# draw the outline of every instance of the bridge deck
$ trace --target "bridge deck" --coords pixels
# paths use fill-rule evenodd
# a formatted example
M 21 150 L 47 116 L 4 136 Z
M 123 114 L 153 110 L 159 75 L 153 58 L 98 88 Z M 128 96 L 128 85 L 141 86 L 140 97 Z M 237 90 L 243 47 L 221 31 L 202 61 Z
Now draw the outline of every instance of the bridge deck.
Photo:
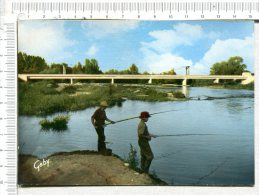
M 18 74 L 18 77 L 22 79 L 22 80 L 27 79 L 25 80 L 32 79 L 173 79 L 171 80 L 178 79 L 182 79 L 180 80 L 187 79 L 213 79 L 211 80 L 220 79 L 229 79 L 244 80 L 248 77 L 244 76 L 234 75 L 114 75 L 94 74 Z

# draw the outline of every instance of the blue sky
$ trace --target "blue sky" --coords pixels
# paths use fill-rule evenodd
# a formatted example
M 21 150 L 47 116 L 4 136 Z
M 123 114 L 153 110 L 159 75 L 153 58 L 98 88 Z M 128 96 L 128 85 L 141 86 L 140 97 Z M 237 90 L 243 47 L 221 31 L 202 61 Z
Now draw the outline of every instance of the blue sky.
M 63 62 L 73 66 L 78 62 L 84 63 L 85 58 L 96 58 L 102 71 L 106 71 L 110 69 L 114 69 L 123 70 L 128 68 L 132 63 L 136 64 L 141 72 L 146 71 L 153 73 L 159 73 L 174 68 L 177 74 L 184 74 L 186 64 L 190 67 L 191 74 L 209 74 L 210 67 L 217 62 L 226 60 L 232 56 L 242 56 L 250 71 L 254 72 L 253 26 L 253 22 L 245 21 L 146 21 L 124 20 L 94 20 L 90 21 L 86 20 L 82 21 L 78 20 L 32 20 L 28 21 L 24 20 L 19 22 L 18 31 L 18 50 L 31 55 L 37 55 L 45 58 L 48 64 Z

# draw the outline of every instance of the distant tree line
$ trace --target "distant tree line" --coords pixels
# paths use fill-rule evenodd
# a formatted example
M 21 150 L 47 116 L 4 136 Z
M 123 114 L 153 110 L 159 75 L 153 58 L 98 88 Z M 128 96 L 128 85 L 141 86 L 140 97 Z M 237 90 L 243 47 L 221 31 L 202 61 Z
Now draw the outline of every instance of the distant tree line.
M 43 57 L 37 56 L 27 55 L 26 53 L 18 52 L 18 73 L 23 74 L 21 73 L 34 74 L 63 74 L 63 68 L 65 68 L 67 74 L 129 74 L 136 75 L 140 74 L 145 75 L 151 74 L 147 72 L 140 73 L 138 68 L 136 64 L 132 64 L 128 69 L 124 70 L 119 70 L 113 69 L 103 72 L 100 68 L 97 59 L 85 59 L 84 65 L 79 62 L 72 67 L 68 66 L 68 64 L 64 63 L 53 63 L 48 65 Z M 235 57 L 231 57 L 226 61 L 218 62 L 212 65 L 210 69 L 210 75 L 240 75 L 246 71 L 247 66 L 243 62 L 243 58 L 238 56 L 233 56 Z M 177 75 L 174 69 L 169 70 L 160 74 L 167 75 Z
M 238 56 L 233 56 L 235 57 L 231 57 L 226 61 L 218 62 L 214 64 L 213 65 L 210 69 L 210 74 L 213 75 L 240 75 L 244 72 L 248 72 L 249 71 L 245 69 L 247 68 L 246 64 L 243 63 L 243 58 Z

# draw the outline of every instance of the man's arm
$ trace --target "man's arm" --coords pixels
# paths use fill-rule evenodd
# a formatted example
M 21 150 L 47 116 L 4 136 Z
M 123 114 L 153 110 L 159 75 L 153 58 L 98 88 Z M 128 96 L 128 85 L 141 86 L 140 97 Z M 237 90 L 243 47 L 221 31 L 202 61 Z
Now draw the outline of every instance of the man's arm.
M 94 114 L 91 118 L 92 126 L 93 124 L 94 128 L 98 128 L 97 127 L 95 124 Z
M 107 117 L 106 120 L 107 121 L 113 124 L 116 122 L 109 119 Z
M 106 112 L 105 114 L 105 120 L 113 124 L 115 123 L 115 122 L 109 119 L 106 115 Z

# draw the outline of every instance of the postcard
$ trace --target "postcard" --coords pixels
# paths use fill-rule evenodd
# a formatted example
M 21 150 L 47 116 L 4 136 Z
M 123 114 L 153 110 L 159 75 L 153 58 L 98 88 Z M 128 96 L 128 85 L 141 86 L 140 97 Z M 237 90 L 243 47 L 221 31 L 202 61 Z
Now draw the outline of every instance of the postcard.
M 113 20 L 19 20 L 18 25 L 18 132 L 18 183 L 20 187 L 67 186 L 245 186 L 253 187 L 255 182 L 254 113 L 254 21 L 169 21 Z

